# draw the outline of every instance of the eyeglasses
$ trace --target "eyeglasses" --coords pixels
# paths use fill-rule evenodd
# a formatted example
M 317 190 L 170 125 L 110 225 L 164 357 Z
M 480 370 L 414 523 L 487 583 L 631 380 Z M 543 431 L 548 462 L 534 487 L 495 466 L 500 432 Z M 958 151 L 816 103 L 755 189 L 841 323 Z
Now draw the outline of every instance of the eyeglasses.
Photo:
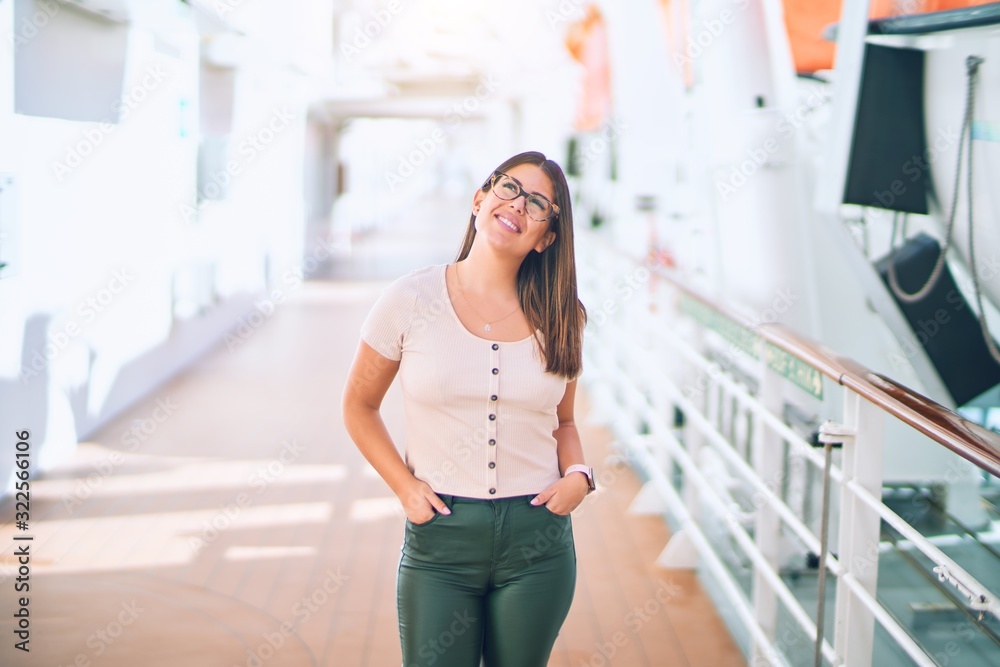
M 510 201 L 523 195 L 525 199 L 525 209 L 528 217 L 539 222 L 544 222 L 559 214 L 559 207 L 543 196 L 525 192 L 517 180 L 502 172 L 496 172 L 492 178 L 491 187 L 494 194 L 501 200 Z

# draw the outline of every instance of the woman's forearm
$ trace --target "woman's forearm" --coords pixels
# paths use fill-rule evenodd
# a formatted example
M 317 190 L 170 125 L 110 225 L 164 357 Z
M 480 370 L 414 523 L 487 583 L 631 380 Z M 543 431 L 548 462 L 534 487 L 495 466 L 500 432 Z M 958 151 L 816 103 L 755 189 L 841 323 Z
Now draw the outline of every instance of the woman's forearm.
M 365 407 L 356 407 L 344 412 L 346 429 L 361 453 L 397 496 L 401 497 L 407 490 L 410 483 L 415 479 L 400 455 L 391 438 L 378 410 Z
M 584 457 L 580 437 L 574 422 L 565 422 L 552 432 L 557 442 L 557 452 L 560 474 L 564 474 L 566 469 L 571 465 L 584 463 Z

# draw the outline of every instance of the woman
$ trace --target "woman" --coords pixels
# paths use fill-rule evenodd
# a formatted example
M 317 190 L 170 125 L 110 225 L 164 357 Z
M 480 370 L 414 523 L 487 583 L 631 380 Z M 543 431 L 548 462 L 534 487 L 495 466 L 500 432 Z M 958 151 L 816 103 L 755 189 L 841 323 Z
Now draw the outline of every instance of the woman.
M 571 603 L 575 584 L 576 558 L 569 515 L 594 487 L 592 470 L 584 466 L 581 444 L 574 422 L 574 400 L 586 314 L 577 294 L 570 195 L 561 167 L 541 154 L 529 151 L 506 160 L 474 194 L 470 221 L 456 263 L 418 269 L 387 286 L 366 319 L 343 399 L 345 422 L 353 441 L 402 502 L 407 519 L 397 578 L 397 604 L 404 666 L 485 667 L 544 667 Z M 380 403 L 399 370 L 406 409 L 405 460 L 400 456 L 379 414 Z

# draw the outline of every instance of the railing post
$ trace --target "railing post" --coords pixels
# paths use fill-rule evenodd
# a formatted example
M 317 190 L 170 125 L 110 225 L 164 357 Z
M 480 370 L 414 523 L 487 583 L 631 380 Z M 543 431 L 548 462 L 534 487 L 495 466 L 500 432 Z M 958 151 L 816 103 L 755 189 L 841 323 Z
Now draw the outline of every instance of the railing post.
M 683 475 L 681 483 L 681 493 L 684 503 L 693 519 L 699 522 L 702 518 L 701 505 L 696 487 Z M 688 419 L 684 428 L 684 446 L 692 460 L 696 461 L 700 460 L 699 451 L 704 445 L 704 441 L 701 431 L 693 424 L 693 420 Z
M 783 472 L 783 444 L 780 435 L 766 426 L 763 419 L 754 419 L 752 465 L 760 479 L 771 489 L 780 489 Z M 778 569 L 780 538 L 780 519 L 777 511 L 761 498 L 755 497 L 755 541 L 762 554 L 774 569 Z M 760 570 L 755 567 L 752 592 L 755 617 L 764 634 L 773 642 L 776 635 L 777 595 Z M 759 400 L 763 407 L 773 414 L 781 414 L 783 401 L 782 384 L 785 380 L 762 361 L 763 371 Z M 755 642 L 751 654 L 750 665 L 766 664 L 766 657 Z
M 642 307 L 645 315 L 644 332 L 647 353 L 651 361 L 650 367 L 661 369 L 669 369 L 668 361 L 664 357 L 662 346 L 658 339 L 659 327 L 668 325 L 668 316 L 657 306 L 653 289 L 653 281 L 650 281 L 649 286 L 641 290 Z M 655 410 L 658 414 L 667 415 L 666 421 L 675 429 L 675 407 L 665 385 L 675 379 L 668 376 L 666 380 L 658 373 L 654 373 L 654 381 L 650 389 L 650 398 Z M 672 477 L 674 463 L 668 447 L 657 447 L 653 453 L 657 462 L 668 477 Z M 660 286 L 661 290 L 665 288 L 670 286 Z
M 846 572 L 859 582 L 874 598 L 876 594 L 879 561 L 880 517 L 846 487 L 851 480 L 861 486 L 877 498 L 881 497 L 884 432 L 884 414 L 875 406 L 846 388 L 844 394 L 844 426 L 854 432 L 856 436 L 844 439 L 842 464 L 843 484 L 840 490 L 839 517 L 839 549 L 837 555 Z M 875 619 L 871 611 L 862 603 L 846 584 L 838 582 L 836 594 L 834 649 L 845 665 L 852 667 L 871 667 Z

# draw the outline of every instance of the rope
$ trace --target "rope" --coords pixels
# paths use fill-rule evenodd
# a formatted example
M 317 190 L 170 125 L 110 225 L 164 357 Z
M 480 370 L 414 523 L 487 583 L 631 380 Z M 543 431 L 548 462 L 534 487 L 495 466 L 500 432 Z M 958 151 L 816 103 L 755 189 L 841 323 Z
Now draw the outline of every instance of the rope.
M 959 138 L 959 146 L 951 208 L 946 229 L 944 244 L 927 281 L 920 289 L 913 293 L 905 293 L 900 286 L 896 275 L 894 258 L 897 249 L 895 245 L 898 214 L 894 216 L 888 263 L 888 275 L 890 287 L 898 299 L 906 303 L 914 303 L 923 299 L 932 289 L 943 271 L 947 253 L 951 246 L 961 180 L 961 167 L 965 144 L 965 136 L 969 135 L 970 152 L 971 156 L 971 121 L 973 113 L 974 84 L 979 65 L 983 62 L 983 59 L 975 56 L 969 56 L 966 63 L 967 69 L 967 81 L 966 102 L 962 128 Z M 969 184 L 971 193 L 971 162 Z M 971 219 L 971 195 L 970 197 L 970 221 Z
M 970 269 L 972 276 L 978 313 L 977 316 L 986 346 L 995 361 L 1000 365 L 1000 352 L 989 330 L 985 315 L 982 297 L 982 291 L 979 274 L 976 265 L 976 255 L 974 242 L 973 203 L 973 142 L 970 134 L 969 142 L 967 187 L 969 206 L 969 241 Z M 967 65 L 970 70 L 970 79 L 976 75 L 979 66 L 984 62 L 983 58 L 975 56 L 968 56 Z

